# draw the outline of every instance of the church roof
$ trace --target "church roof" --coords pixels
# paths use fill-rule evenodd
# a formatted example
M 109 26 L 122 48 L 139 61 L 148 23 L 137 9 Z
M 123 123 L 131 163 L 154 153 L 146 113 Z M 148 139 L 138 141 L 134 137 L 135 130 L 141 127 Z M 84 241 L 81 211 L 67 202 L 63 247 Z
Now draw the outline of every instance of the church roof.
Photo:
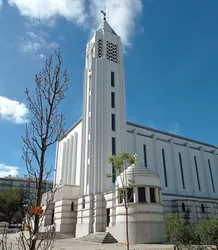
M 115 32 L 108 23 L 105 19 L 103 19 L 98 29 L 99 30 L 100 29 L 105 30 L 115 35 L 117 35 Z
M 126 124 L 131 126 L 143 129 L 156 133 L 158 133 L 180 139 L 191 142 L 199 144 L 216 149 L 218 149 L 218 147 L 212 144 L 210 144 L 200 141 L 189 138 L 182 136 L 166 132 L 160 130 L 145 126 L 131 122 L 127 121 Z M 59 140 L 59 141 L 61 140 L 69 134 L 78 124 L 82 122 L 82 118 L 81 118 L 68 130 L 67 130 L 65 134 Z M 126 132 L 132 132 L 130 131 L 126 130 L 128 131 Z
M 117 181 L 117 185 L 121 187 L 123 187 L 123 185 L 127 186 L 131 185 L 132 182 L 134 182 L 134 186 L 151 186 L 161 187 L 160 179 L 157 173 L 154 172 L 148 168 L 144 167 L 140 162 L 139 163 L 136 157 L 136 163 L 130 166 L 126 169 L 119 175 L 118 175 L 116 179 Z

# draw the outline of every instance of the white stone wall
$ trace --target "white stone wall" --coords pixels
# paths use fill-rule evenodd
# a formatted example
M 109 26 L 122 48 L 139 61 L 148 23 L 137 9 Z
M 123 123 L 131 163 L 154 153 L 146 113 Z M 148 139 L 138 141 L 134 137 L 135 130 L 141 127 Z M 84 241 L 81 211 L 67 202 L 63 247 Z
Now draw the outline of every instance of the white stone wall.
M 218 193 L 218 183 L 216 180 L 216 176 L 218 176 L 218 163 L 217 148 L 213 146 L 172 135 L 160 132 L 150 128 L 144 128 L 139 125 L 127 124 L 127 142 L 128 150 L 126 150 L 132 154 L 137 153 L 140 161 L 144 164 L 144 160 L 143 145 L 146 145 L 146 151 L 147 165 L 152 171 L 157 172 L 160 177 L 163 195 L 163 200 L 188 199 L 201 200 L 204 202 L 216 202 Z M 167 180 L 167 185 L 166 187 L 164 172 L 162 154 L 162 150 L 164 148 Z M 182 181 L 182 177 L 179 158 L 179 153 L 181 153 L 183 172 L 185 188 L 183 188 Z M 195 165 L 194 156 L 196 157 L 201 191 L 199 189 Z M 210 160 L 210 165 L 213 178 L 213 184 L 212 184 L 208 160 Z
M 77 199 L 79 192 L 79 187 L 77 186 L 67 185 L 63 185 L 58 188 L 55 195 L 54 217 L 54 222 L 56 226 L 56 231 L 58 232 L 67 233 L 71 233 L 75 236 L 75 232 L 77 220 L 77 203 L 78 199 Z
M 84 74 L 83 112 L 82 141 L 82 161 L 81 178 L 80 183 L 82 183 L 80 195 L 88 195 L 92 193 L 106 192 L 112 190 L 114 186 L 111 179 L 106 178 L 106 173 L 112 173 L 112 166 L 108 162 L 108 157 L 112 155 L 112 137 L 116 137 L 116 153 L 125 151 L 126 114 L 125 109 L 125 96 L 124 77 L 122 53 L 122 45 L 120 37 L 103 28 L 96 31 L 94 36 L 89 44 L 88 44 L 86 52 L 86 64 Z M 106 54 L 106 44 L 108 41 L 118 46 L 118 64 L 107 59 Z M 98 59 L 98 42 L 101 38 L 103 45 L 102 57 Z M 112 90 L 115 94 L 115 108 L 111 108 L 111 94 Z M 112 131 L 111 122 L 111 118 L 112 114 L 115 114 L 115 131 Z M 115 86 L 111 87 L 111 72 L 115 72 Z
M 80 179 L 81 157 L 81 147 L 82 125 L 82 120 L 80 120 L 71 128 L 57 144 L 56 160 L 55 183 L 59 185 L 60 183 L 62 184 L 73 185 L 80 185 Z

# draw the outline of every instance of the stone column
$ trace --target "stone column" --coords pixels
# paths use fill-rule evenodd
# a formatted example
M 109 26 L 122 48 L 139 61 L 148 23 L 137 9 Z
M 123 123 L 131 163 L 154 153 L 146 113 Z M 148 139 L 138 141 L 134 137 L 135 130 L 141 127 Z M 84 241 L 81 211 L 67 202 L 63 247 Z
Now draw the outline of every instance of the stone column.
M 158 188 L 155 188 L 155 202 L 158 203 L 159 203 L 160 199 L 159 198 L 159 192 Z
M 116 224 L 116 206 L 117 198 L 116 200 L 116 195 L 113 191 L 112 205 L 111 212 L 110 222 L 109 226 L 115 226 Z
M 217 154 L 217 150 L 215 150 L 213 151 L 214 157 L 214 167 L 215 165 L 214 169 L 211 163 L 211 172 L 213 180 L 215 192 L 217 191 L 216 188 L 216 177 L 218 173 L 218 163 Z M 215 194 L 214 191 L 213 194 Z
M 146 202 L 149 203 L 150 203 L 150 187 L 146 187 Z
M 170 141 L 171 155 L 172 161 L 172 165 L 173 169 L 172 167 L 173 173 L 173 179 L 175 194 L 178 194 L 178 185 L 177 181 L 176 168 L 175 154 L 174 145 L 174 139 L 172 138 L 168 141 Z
M 60 180 L 62 184 L 66 183 L 64 181 L 64 176 L 66 161 L 66 143 L 64 140 L 62 150 L 62 156 L 61 167 L 60 165 L 61 171 Z
M 208 167 L 206 163 L 204 149 L 203 147 L 200 147 L 200 150 L 201 160 L 203 164 L 202 163 L 204 177 L 203 179 L 205 183 L 204 187 L 205 185 L 205 187 L 203 191 L 204 194 L 205 192 L 205 196 L 210 196 L 210 192 L 212 195 L 213 191 L 211 189 L 211 185 L 209 185 L 210 181 L 208 178 L 209 177 L 208 175 L 208 171 L 206 171 L 206 166 Z
M 162 204 L 162 192 L 160 188 L 159 191 L 159 203 Z
M 76 185 L 76 174 L 77 158 L 77 145 L 78 137 L 78 133 L 74 132 L 73 142 L 73 146 L 72 161 L 72 176 L 71 181 L 72 185 Z
M 153 154 L 154 168 L 154 172 L 159 173 L 158 168 L 158 164 L 157 166 L 158 163 L 157 158 L 158 160 L 157 155 L 156 140 L 156 134 L 154 134 L 152 135 L 153 141 Z
M 68 167 L 69 151 L 69 139 L 68 139 L 64 142 L 66 146 L 65 152 L 64 150 L 63 154 L 64 152 L 65 163 L 63 168 L 64 170 L 63 180 L 63 184 L 67 184 L 68 171 Z
M 58 168 L 59 154 L 60 153 L 59 150 L 59 141 L 57 141 L 56 150 L 55 165 L 54 181 L 54 185 L 55 184 L 57 183 L 58 175 Z
M 104 216 L 105 210 L 103 212 L 103 195 L 101 194 L 95 194 L 94 196 L 93 213 L 93 228 L 94 232 L 101 232 L 105 230 L 106 228 L 106 224 L 104 220 Z
M 137 131 L 135 128 L 133 131 L 133 146 L 134 154 L 137 154 Z
M 67 184 L 72 185 L 71 179 L 72 173 L 72 162 L 73 146 L 73 137 L 74 136 L 70 135 L 69 142 L 68 157 L 68 173 L 67 180 Z
M 58 158 L 56 164 L 56 176 L 55 183 L 53 184 L 58 184 L 56 185 L 60 184 L 61 175 L 61 171 L 62 167 L 61 168 L 62 153 L 62 145 L 59 141 L 58 143 Z
M 134 203 L 138 203 L 138 187 L 134 187 L 133 189 L 133 193 Z
M 197 182 L 194 180 L 192 168 L 193 170 L 193 168 L 191 163 L 193 159 L 191 159 L 190 150 L 190 148 L 189 143 L 187 143 L 185 144 L 186 148 L 186 150 L 188 165 L 188 169 L 187 167 L 188 173 L 190 179 L 189 183 L 190 181 L 191 191 L 192 195 L 195 195 L 195 189 L 194 182 Z

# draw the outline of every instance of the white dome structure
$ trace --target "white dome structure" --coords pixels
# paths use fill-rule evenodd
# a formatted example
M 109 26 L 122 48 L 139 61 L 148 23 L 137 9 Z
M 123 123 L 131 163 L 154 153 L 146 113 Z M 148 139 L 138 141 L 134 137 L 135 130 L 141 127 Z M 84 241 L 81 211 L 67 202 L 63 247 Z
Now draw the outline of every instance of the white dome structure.
M 136 160 L 136 163 L 128 167 L 121 175 L 117 177 L 117 184 L 118 186 L 122 185 L 122 183 L 128 186 L 129 182 L 134 182 L 134 186 L 155 186 L 161 188 L 161 185 L 159 176 L 155 173 L 153 172 L 149 169 L 144 167 L 141 163 Z M 122 178 L 122 182 L 121 180 Z
M 126 188 L 128 189 L 127 196 L 128 206 L 129 234 L 130 242 L 131 244 L 140 243 L 157 243 L 162 242 L 164 233 L 164 221 L 161 189 L 162 191 L 160 180 L 158 175 L 149 169 L 144 167 L 136 159 L 136 163 L 130 166 L 121 174 L 117 177 L 116 182 L 116 195 L 117 199 L 116 206 L 116 227 L 109 227 L 108 230 L 110 232 L 116 237 L 119 242 L 125 242 L 126 213 L 123 199 L 119 195 L 119 190 Z M 115 231 L 119 229 L 119 233 Z

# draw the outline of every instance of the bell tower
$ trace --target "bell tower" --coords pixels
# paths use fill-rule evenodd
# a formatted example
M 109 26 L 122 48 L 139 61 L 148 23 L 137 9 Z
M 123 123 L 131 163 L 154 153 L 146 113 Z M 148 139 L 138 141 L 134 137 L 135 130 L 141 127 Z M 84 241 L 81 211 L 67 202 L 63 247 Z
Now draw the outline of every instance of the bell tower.
M 108 157 L 125 151 L 126 116 L 124 74 L 122 45 L 121 38 L 115 32 L 108 23 L 106 19 L 106 13 L 102 11 L 103 19 L 99 27 L 95 32 L 93 37 L 87 45 L 86 50 L 86 60 L 84 74 L 83 112 L 82 125 L 82 142 L 80 191 L 80 195 L 87 195 L 93 193 L 101 193 L 114 190 L 114 179 L 106 178 L 106 174 L 113 172 L 113 167 L 108 162 Z

